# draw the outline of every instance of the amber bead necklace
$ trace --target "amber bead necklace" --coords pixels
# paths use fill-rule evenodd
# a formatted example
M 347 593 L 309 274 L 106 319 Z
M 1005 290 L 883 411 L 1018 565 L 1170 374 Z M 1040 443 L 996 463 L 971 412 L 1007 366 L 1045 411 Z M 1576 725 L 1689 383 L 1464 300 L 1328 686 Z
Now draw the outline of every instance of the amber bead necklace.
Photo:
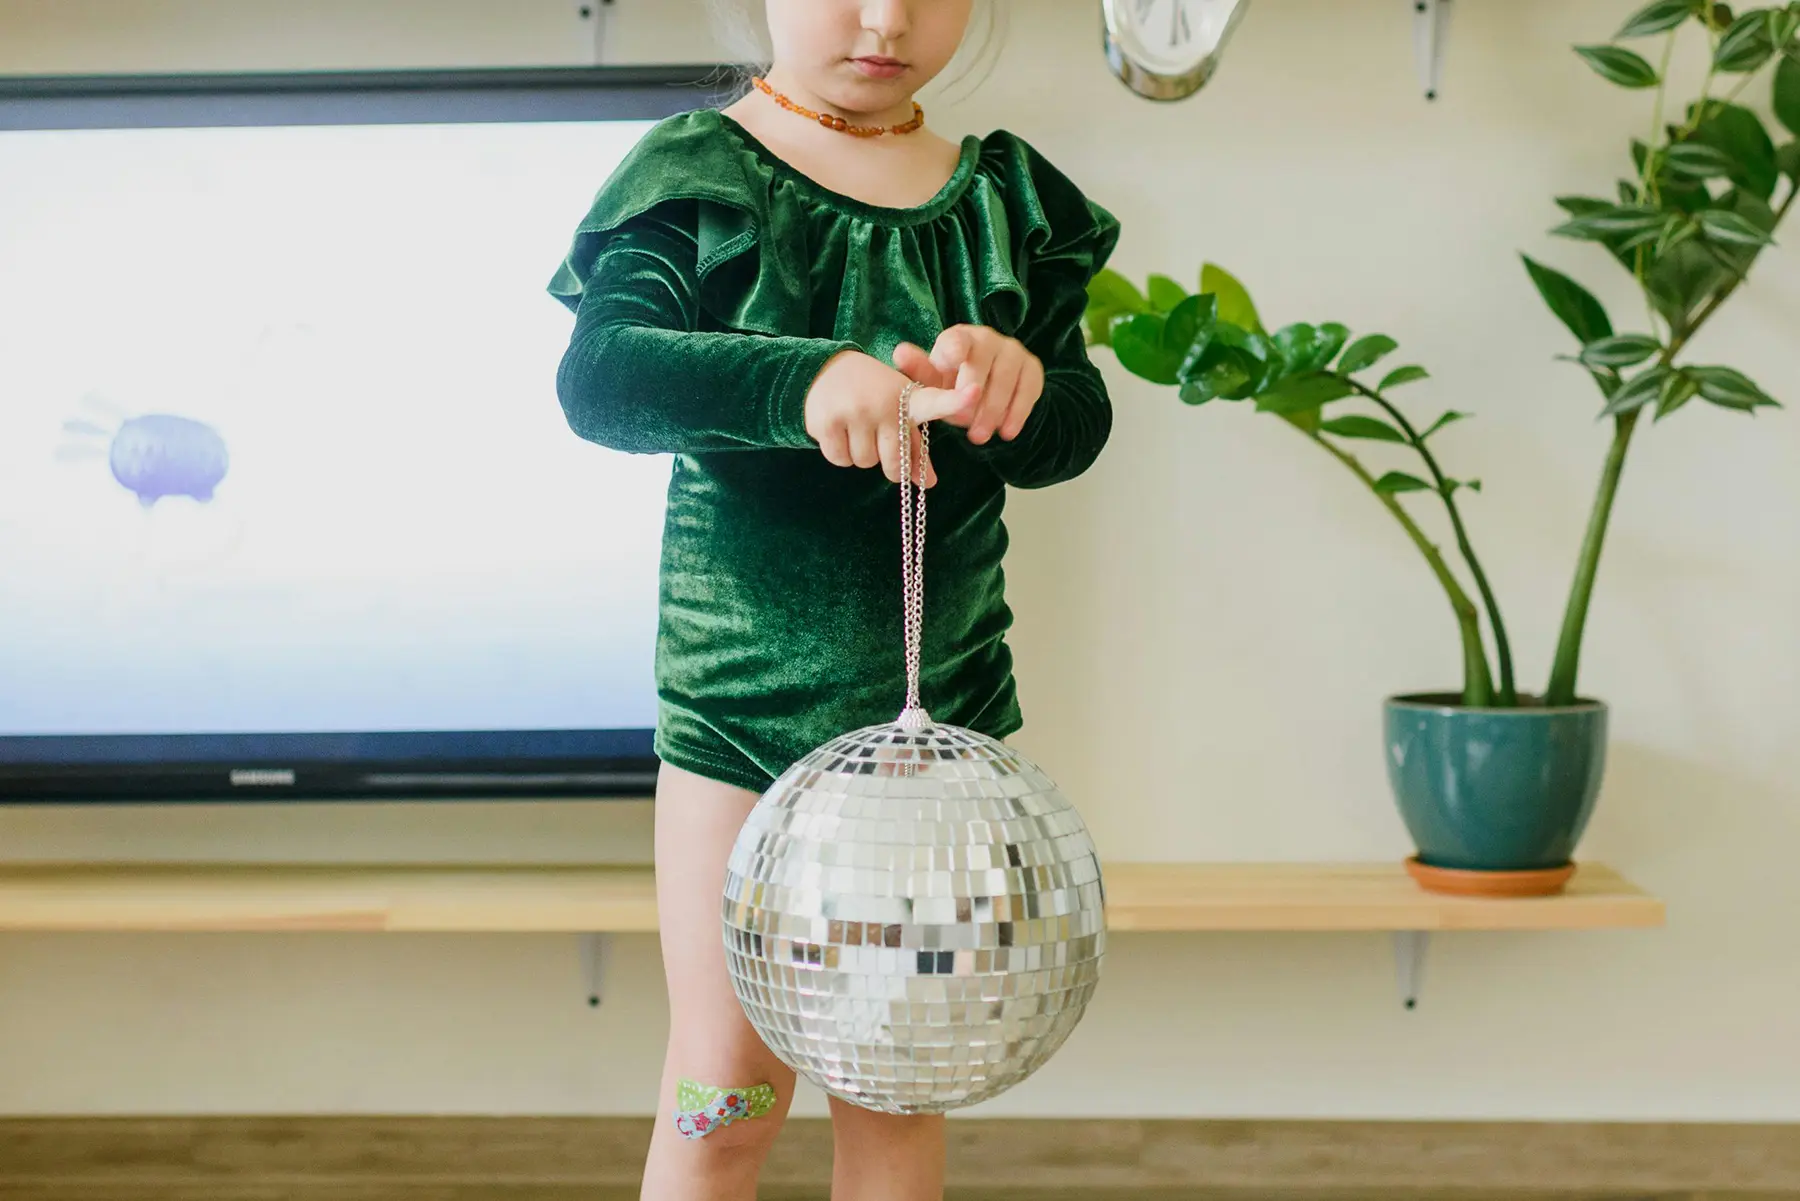
M 753 77 L 752 84 L 784 109 L 816 122 L 829 129 L 859 137 L 870 138 L 891 134 L 902 135 L 917 131 L 924 126 L 924 111 L 916 100 L 912 104 L 914 115 L 910 121 L 886 127 L 853 125 L 843 118 L 835 115 L 821 113 L 801 105 L 776 90 L 761 77 Z

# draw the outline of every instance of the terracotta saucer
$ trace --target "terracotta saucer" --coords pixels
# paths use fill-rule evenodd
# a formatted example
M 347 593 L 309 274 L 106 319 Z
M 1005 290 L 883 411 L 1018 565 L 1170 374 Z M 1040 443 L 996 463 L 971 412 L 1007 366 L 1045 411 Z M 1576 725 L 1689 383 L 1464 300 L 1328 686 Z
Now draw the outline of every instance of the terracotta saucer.
M 1405 860 L 1406 870 L 1423 889 L 1440 894 L 1475 897 L 1543 897 L 1561 893 L 1577 869 L 1573 862 L 1556 868 L 1519 871 L 1481 871 L 1441 868 L 1424 864 L 1415 856 Z

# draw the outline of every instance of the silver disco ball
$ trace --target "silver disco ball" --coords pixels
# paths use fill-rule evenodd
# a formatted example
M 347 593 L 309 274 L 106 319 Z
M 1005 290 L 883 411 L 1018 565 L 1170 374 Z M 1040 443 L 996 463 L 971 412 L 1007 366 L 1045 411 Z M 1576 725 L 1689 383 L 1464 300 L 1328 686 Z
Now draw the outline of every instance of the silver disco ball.
M 762 797 L 743 827 L 731 854 L 723 894 L 723 927 L 730 977 L 745 1014 L 776 1057 L 828 1093 L 868 1109 L 904 1114 L 938 1113 L 987 1101 L 1030 1076 L 1058 1050 L 1081 1019 L 1099 978 L 1106 932 L 1104 888 L 1096 850 L 1078 813 L 1040 769 L 1003 743 L 910 710 L 897 722 L 849 733 L 819 748 L 784 773 Z

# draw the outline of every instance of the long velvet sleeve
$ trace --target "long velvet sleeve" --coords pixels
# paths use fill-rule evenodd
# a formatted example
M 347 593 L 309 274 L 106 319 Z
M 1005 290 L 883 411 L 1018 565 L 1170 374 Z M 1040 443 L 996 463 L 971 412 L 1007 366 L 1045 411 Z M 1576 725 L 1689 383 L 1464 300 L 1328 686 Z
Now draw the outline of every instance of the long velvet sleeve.
M 660 211 L 637 217 L 613 233 L 597 257 L 582 290 L 570 343 L 557 369 L 557 391 L 570 427 L 582 438 L 624 452 L 685 454 L 733 450 L 814 447 L 804 425 L 804 402 L 814 380 L 830 358 L 856 345 L 828 339 L 700 330 L 697 235 L 687 222 Z
M 1044 364 L 1044 390 L 1020 434 L 1009 442 L 996 436 L 974 450 L 1006 483 L 1019 488 L 1041 488 L 1074 479 L 1093 465 L 1109 439 L 1114 415 L 1103 377 L 1087 354 L 1082 324 L 1087 305 L 1087 286 L 1115 249 L 1120 225 L 1111 215 L 1075 192 L 1072 186 L 1066 190 L 1046 186 L 1033 196 L 1046 209 L 1060 205 L 1060 211 L 1044 211 L 1042 224 L 1052 232 L 1050 242 L 1031 263 L 1026 284 L 1029 298 L 1016 338 Z
M 1020 341 L 1043 362 L 1045 377 L 1043 392 L 1019 435 L 1009 443 L 997 435 L 973 450 L 1009 485 L 1026 489 L 1041 488 L 1075 479 L 1094 464 L 1109 438 L 1114 417 L 1103 377 L 1087 355 L 1079 323 L 1085 310 L 1085 285 L 1060 279 L 1052 291 L 1034 281 L 1033 304 L 1044 307 L 1043 320 L 1021 334 Z

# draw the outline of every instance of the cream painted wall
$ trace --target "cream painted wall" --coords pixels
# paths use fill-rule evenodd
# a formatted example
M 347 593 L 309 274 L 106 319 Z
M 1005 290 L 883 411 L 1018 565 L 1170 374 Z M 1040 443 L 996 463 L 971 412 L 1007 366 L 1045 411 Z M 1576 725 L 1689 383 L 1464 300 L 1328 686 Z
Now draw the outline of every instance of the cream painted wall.
M 1800 1120 L 1800 702 L 1799 413 L 1743 419 L 1696 407 L 1641 439 L 1630 463 L 1595 610 L 1584 683 L 1616 706 L 1612 769 L 1584 854 L 1609 860 L 1668 899 L 1670 927 L 1643 933 L 1439 937 L 1419 1011 L 1397 1006 L 1386 941 L 1368 936 L 1118 937 L 1092 1014 L 1053 1064 L 981 1115 L 1193 1115 Z M 1642 101 L 1599 86 L 1566 48 L 1614 29 L 1630 0 L 1465 0 L 1441 102 L 1418 97 L 1404 0 L 1259 0 L 1217 83 L 1193 103 L 1157 109 L 1130 98 L 1103 73 L 1090 0 L 1020 0 L 1003 63 L 967 104 L 931 109 L 944 129 L 1009 126 L 1034 140 L 1125 220 L 1118 267 L 1188 276 L 1210 255 L 1240 271 L 1273 319 L 1337 319 L 1394 333 L 1435 375 L 1406 401 L 1479 412 L 1441 444 L 1456 472 L 1488 482 L 1468 513 L 1508 607 L 1526 681 L 1541 681 L 1605 436 L 1584 380 L 1551 357 L 1567 347 L 1517 265 L 1520 248 L 1581 270 L 1627 322 L 1637 308 L 1595 256 L 1545 237 L 1555 193 L 1607 188 L 1626 138 L 1649 123 Z M 1110 453 L 1082 483 L 1015 501 L 1013 587 L 1030 728 L 1021 741 L 1063 780 L 1112 859 L 1392 859 L 1408 848 L 1384 782 L 1376 729 L 1383 693 L 1454 683 L 1454 630 L 1411 550 L 1355 482 L 1278 424 L 1229 407 L 1191 411 L 1109 366 L 1119 413 Z M 654 942 L 621 939 L 604 1008 L 582 1006 L 569 938 L 316 936 L 54 937 L 0 936 L 0 1113 L 321 1112 L 642 1113 L 650 1106 L 666 1017 Z M 593 37 L 569 3 L 0 0 L 0 70 L 186 69 L 587 61 Z M 0 854 L 15 858 L 646 858 L 650 815 L 643 805 L 0 810 Z M 1800 253 L 1773 257 L 1703 347 L 1800 404 Z M 692 0 L 618 0 L 610 50 L 620 61 L 703 58 Z

